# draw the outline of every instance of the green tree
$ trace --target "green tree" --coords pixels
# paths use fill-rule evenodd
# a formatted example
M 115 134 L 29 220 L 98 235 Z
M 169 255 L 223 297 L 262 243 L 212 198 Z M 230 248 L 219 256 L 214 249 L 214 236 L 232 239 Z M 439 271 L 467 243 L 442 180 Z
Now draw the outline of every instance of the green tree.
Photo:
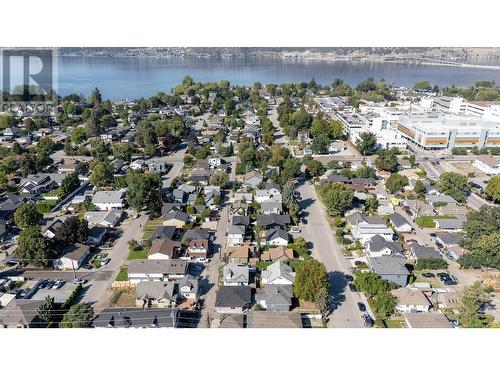
M 150 173 L 146 174 L 135 172 L 129 172 L 126 177 L 127 188 L 126 195 L 127 201 L 131 207 L 133 207 L 136 211 L 140 211 L 144 206 L 149 204 L 151 198 L 154 198 L 149 194 L 152 190 L 161 188 L 162 184 L 160 175 L 156 173 Z
M 467 328 L 482 328 L 487 324 L 483 310 L 483 306 L 489 301 L 489 297 L 482 286 L 480 282 L 477 282 L 472 285 L 465 288 L 461 294 L 460 300 L 458 305 L 459 317 L 459 322 L 462 327 Z
M 378 199 L 375 197 L 371 196 L 366 199 L 364 204 L 366 212 L 367 211 L 374 211 L 378 209 L 379 203 Z
M 329 281 L 326 269 L 323 263 L 311 258 L 299 263 L 296 270 L 295 281 L 293 285 L 293 292 L 296 297 L 305 301 L 316 302 L 320 293 L 323 288 L 329 289 Z
M 382 319 L 388 318 L 394 313 L 397 302 L 397 298 L 388 292 L 378 292 L 373 299 L 374 312 L 376 316 Z
M 490 179 L 486 187 L 485 191 L 486 195 L 494 201 L 494 202 L 499 203 L 500 201 L 500 175 L 496 175 Z
M 90 177 L 90 182 L 94 185 L 98 187 L 109 186 L 113 181 L 113 174 L 114 170 L 111 164 L 107 162 L 100 162 L 96 163 L 92 170 Z
M 367 165 L 363 162 L 355 172 L 356 177 L 361 178 L 366 178 L 375 179 L 377 178 L 376 171 L 372 168 Z
M 386 189 L 391 193 L 394 194 L 398 192 L 402 192 L 404 189 L 404 187 L 408 185 L 409 181 L 407 177 L 396 173 L 392 173 L 387 180 L 385 184 Z
M 224 187 L 229 183 L 229 176 L 226 172 L 222 171 L 221 171 L 214 173 L 210 178 L 210 184 L 213 185 Z
M 482 235 L 469 246 L 470 251 L 468 252 L 458 260 L 459 264 L 465 268 L 471 268 L 492 267 L 500 269 L 500 234 L 499 231 L 483 235 Z
M 62 328 L 84 328 L 91 327 L 91 323 L 93 318 L 94 313 L 93 309 L 91 305 L 87 303 L 80 303 L 74 305 L 70 307 L 68 311 L 64 316 L 59 326 Z
M 425 258 L 423 259 L 419 259 L 416 264 L 415 267 L 416 270 L 432 269 L 435 270 L 440 269 L 444 269 L 448 268 L 448 265 L 444 259 L 440 258 Z
M 89 102 L 95 105 L 97 105 L 101 103 L 102 101 L 102 96 L 99 89 L 97 87 L 93 89 L 89 98 Z
M 301 166 L 301 161 L 295 158 L 289 157 L 284 163 L 280 178 L 281 178 L 281 185 L 287 184 L 285 183 L 299 175 Z
M 327 210 L 329 214 L 334 216 L 343 215 L 346 209 L 352 204 L 354 196 L 353 190 L 341 183 L 330 183 L 328 184 L 323 184 L 319 189 L 319 194 L 321 199 L 325 205 Z
M 392 172 L 396 172 L 398 168 L 398 161 L 397 157 L 392 150 L 388 149 L 383 149 L 379 151 L 377 159 L 375 160 L 375 164 L 378 169 L 387 171 Z
M 80 127 L 78 127 L 72 131 L 71 136 L 71 140 L 73 143 L 78 145 L 86 141 L 87 139 L 87 133 L 85 129 Z
M 99 161 L 102 162 L 107 161 L 109 155 L 111 155 L 111 151 L 110 146 L 108 143 L 104 143 L 101 139 L 96 139 L 91 142 L 91 155 Z
M 120 143 L 122 144 L 117 144 L 113 146 L 113 154 L 115 157 L 126 161 L 130 161 L 133 154 L 133 148 L 130 144 L 126 143 Z
M 415 184 L 413 192 L 417 195 L 420 199 L 423 198 L 426 192 L 426 189 L 422 181 L 421 180 L 417 180 Z
M 320 176 L 326 171 L 326 167 L 319 161 L 314 159 L 312 159 L 306 163 L 306 173 L 307 173 L 311 176 L 315 177 Z
M 14 213 L 14 221 L 16 225 L 20 228 L 24 228 L 37 225 L 43 216 L 38 212 L 34 203 L 22 203 L 16 210 Z
M 369 297 L 373 297 L 380 293 L 388 291 L 389 287 L 387 282 L 382 279 L 379 275 L 373 272 L 356 272 L 355 276 L 354 284 L 358 290 L 365 292 Z
M 87 240 L 88 230 L 88 222 L 83 218 L 79 218 L 76 216 L 71 216 L 65 220 L 62 224 L 56 227 L 55 235 L 55 239 L 59 242 L 63 244 L 83 243 Z
M 466 177 L 458 173 L 452 172 L 446 172 L 441 174 L 437 182 L 437 185 L 441 193 L 447 194 L 454 198 L 457 202 L 464 202 L 466 198 L 466 194 L 468 193 L 468 186 L 467 188 L 468 181 Z
M 49 246 L 48 241 L 41 233 L 39 227 L 29 226 L 31 227 L 24 228 L 21 232 L 18 239 L 18 245 L 16 251 L 17 258 L 22 262 L 30 263 L 37 267 L 44 266 L 48 266 L 55 255 L 55 252 L 51 246 Z
M 54 318 L 55 311 L 55 307 L 54 298 L 49 296 L 47 296 L 44 301 L 39 307 L 36 312 L 39 319 L 43 322 L 44 326 L 50 326 Z
M 361 154 L 366 155 L 371 155 L 375 154 L 378 148 L 378 144 L 377 139 L 375 134 L 370 132 L 364 132 L 360 134 L 360 139 L 356 142 L 356 146 Z
M 424 91 L 430 91 L 432 88 L 429 82 L 424 80 L 422 81 L 418 81 L 420 82 L 415 83 L 414 88 L 415 90 Z
M 76 172 L 71 172 L 62 180 L 61 185 L 61 189 L 64 197 L 68 196 L 71 193 L 79 187 L 80 187 L 80 181 Z

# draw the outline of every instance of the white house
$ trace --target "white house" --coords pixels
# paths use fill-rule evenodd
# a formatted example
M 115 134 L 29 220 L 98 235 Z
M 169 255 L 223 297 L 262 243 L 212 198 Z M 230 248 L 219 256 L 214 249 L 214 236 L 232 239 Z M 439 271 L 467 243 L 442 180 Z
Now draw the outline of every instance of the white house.
M 474 166 L 485 173 L 489 175 L 496 175 L 500 173 L 500 160 L 493 157 L 489 155 L 479 155 L 474 161 Z
M 141 159 L 139 159 L 134 161 L 130 164 L 129 168 L 135 171 L 141 171 L 144 169 L 145 165 L 145 161 Z
M 81 266 L 85 259 L 90 253 L 90 247 L 86 245 L 82 244 L 72 244 L 67 247 L 63 256 L 53 262 L 54 269 L 65 270 L 77 270 Z
M 198 278 L 190 275 L 185 275 L 179 282 L 179 292 L 182 296 L 188 300 L 192 300 L 196 301 L 198 299 L 199 289 L 199 282 Z
M 125 190 L 121 189 L 122 190 L 108 191 L 97 191 L 92 198 L 92 204 L 93 204 L 102 211 L 116 210 L 120 210 L 124 208 L 125 204 L 124 200 Z
M 388 241 L 392 241 L 393 233 L 392 229 L 388 227 L 386 223 L 382 217 L 374 216 L 367 216 L 356 212 L 346 217 L 347 222 L 351 225 L 351 233 L 354 239 L 360 241 L 364 246 L 373 236 L 379 235 Z
M 229 262 L 228 264 L 224 266 L 223 271 L 224 281 L 224 285 L 237 286 L 248 285 L 249 281 L 249 269 L 248 265 L 244 264 L 238 264 L 233 262 Z
M 210 166 L 212 169 L 217 167 L 221 165 L 222 163 L 222 158 L 215 156 L 213 156 L 208 158 L 208 162 Z
M 235 246 L 243 244 L 244 240 L 245 232 L 245 228 L 240 226 L 231 225 L 228 229 L 227 238 L 227 245 L 230 246 Z
M 290 240 L 290 234 L 285 231 L 281 229 L 274 229 L 269 232 L 266 238 L 266 245 L 275 246 L 288 246 L 288 244 Z
M 396 311 L 402 313 L 425 312 L 429 312 L 432 305 L 431 304 L 425 295 L 421 290 L 414 288 L 400 288 L 389 291 L 397 300 Z
M 262 271 L 262 276 L 261 280 L 263 284 L 289 285 L 293 284 L 295 278 L 295 274 L 292 268 L 286 264 L 281 260 L 279 260 L 268 266 L 266 270 Z

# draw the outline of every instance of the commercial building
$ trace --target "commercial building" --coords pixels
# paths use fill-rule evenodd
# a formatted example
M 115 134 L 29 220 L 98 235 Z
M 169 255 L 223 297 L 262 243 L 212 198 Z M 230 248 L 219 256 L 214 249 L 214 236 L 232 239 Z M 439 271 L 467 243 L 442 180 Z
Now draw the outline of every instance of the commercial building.
M 472 148 L 473 146 L 484 147 L 492 147 L 500 145 L 500 123 L 487 121 L 477 117 L 449 115 L 434 113 L 428 113 L 409 116 L 402 116 L 396 124 L 397 129 L 409 142 L 427 150 L 439 150 L 450 149 L 454 147 L 459 147 Z

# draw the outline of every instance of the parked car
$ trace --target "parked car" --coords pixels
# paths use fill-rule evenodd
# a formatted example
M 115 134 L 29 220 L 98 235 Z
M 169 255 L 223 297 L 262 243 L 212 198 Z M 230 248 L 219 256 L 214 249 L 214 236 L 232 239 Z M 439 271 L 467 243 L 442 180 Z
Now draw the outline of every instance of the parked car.
M 354 277 L 352 275 L 346 274 L 344 275 L 347 281 L 350 282 L 354 281 Z
M 364 314 L 362 317 L 364 324 L 365 327 L 369 328 L 373 327 L 374 323 L 373 319 L 367 314 Z
M 52 289 L 55 283 L 56 282 L 52 280 L 48 280 L 50 281 L 47 281 L 46 286 L 47 289 Z
M 29 290 L 30 289 L 24 289 L 20 290 L 17 294 L 17 298 L 26 298 L 27 294 L 28 296 Z
M 103 267 L 107 266 L 109 263 L 111 259 L 109 258 L 103 258 L 101 261 L 100 267 L 102 268 Z
M 364 303 L 360 302 L 357 303 L 358 308 L 360 311 L 361 312 L 366 312 L 366 307 Z
M 292 227 L 291 228 L 291 233 L 300 233 L 301 231 L 299 227 L 298 226 L 294 226 Z
M 351 283 L 348 284 L 348 285 L 351 292 L 356 292 L 357 290 L 355 285 Z
M 41 289 L 43 289 L 47 287 L 47 281 L 49 280 L 43 279 L 38 283 L 38 287 Z
M 437 273 L 437 275 L 439 278 L 443 278 L 450 277 L 448 273 L 444 272 L 439 272 L 441 273 Z
M 429 272 L 424 272 L 426 273 L 422 273 L 422 277 L 427 278 L 432 278 L 436 276 L 434 274 Z
M 52 288 L 53 289 L 59 289 L 65 282 L 64 280 L 58 279 L 54 282 L 54 284 Z

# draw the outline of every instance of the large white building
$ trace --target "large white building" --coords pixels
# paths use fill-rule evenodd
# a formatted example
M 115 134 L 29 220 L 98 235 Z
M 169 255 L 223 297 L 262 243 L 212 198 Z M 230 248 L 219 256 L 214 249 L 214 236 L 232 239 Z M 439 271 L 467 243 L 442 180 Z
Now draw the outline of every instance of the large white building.
M 483 147 L 494 147 L 500 145 L 500 123 L 491 122 L 477 117 L 452 115 L 440 113 L 427 113 L 418 115 L 402 116 L 396 123 L 396 128 L 401 132 L 402 136 L 412 143 L 426 150 L 437 150 L 450 149 L 454 147 L 461 147 L 470 148 L 474 146 Z

